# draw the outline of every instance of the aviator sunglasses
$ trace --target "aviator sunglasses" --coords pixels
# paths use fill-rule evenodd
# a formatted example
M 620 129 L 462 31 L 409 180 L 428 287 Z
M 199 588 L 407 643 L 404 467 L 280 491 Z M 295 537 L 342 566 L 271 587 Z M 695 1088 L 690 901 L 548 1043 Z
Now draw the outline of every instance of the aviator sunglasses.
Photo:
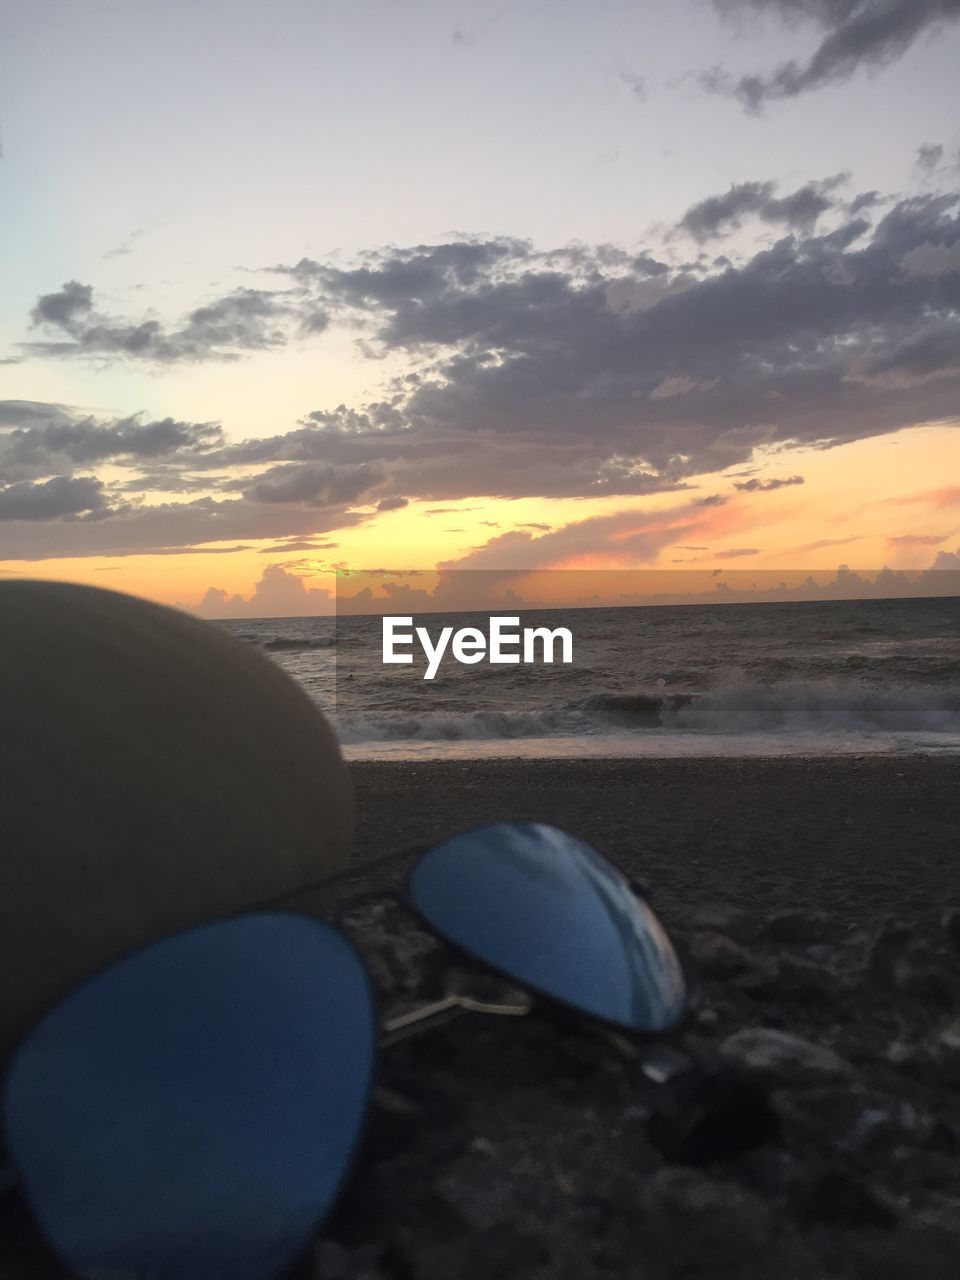
M 643 897 L 613 864 L 585 842 L 544 824 L 503 822 L 447 838 L 420 855 L 407 878 L 402 900 L 441 941 L 520 988 L 498 1004 L 450 989 L 445 997 L 381 1024 L 365 962 L 346 934 L 327 922 L 281 910 L 256 910 L 184 931 L 129 955 L 84 983 L 47 1013 L 20 1044 L 6 1069 L 0 1098 L 5 1143 L 17 1185 L 49 1245 L 71 1272 L 88 1280 L 264 1280 L 282 1274 L 303 1255 L 336 1201 L 360 1144 L 380 1047 L 463 1011 L 525 1015 L 535 1003 L 573 1011 L 620 1033 L 663 1035 L 682 1021 L 688 1003 L 682 966 L 663 927 Z

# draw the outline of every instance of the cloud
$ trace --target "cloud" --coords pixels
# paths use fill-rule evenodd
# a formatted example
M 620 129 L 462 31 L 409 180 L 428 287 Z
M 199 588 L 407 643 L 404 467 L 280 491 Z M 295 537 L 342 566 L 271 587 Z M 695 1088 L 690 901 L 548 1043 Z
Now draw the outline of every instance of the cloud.
M 32 322 L 37 325 L 47 324 L 73 332 L 91 312 L 93 292 L 91 286 L 82 284 L 74 280 L 65 283 L 60 291 L 40 297 L 34 307 L 31 316 Z
M 918 168 L 927 173 L 932 172 L 942 162 L 944 154 L 944 148 L 942 144 L 935 144 L 925 143 L 918 147 L 916 155 L 916 163 Z
M 66 423 L 75 421 L 75 415 L 69 407 L 58 404 L 38 401 L 12 400 L 0 400 L 0 430 L 9 427 L 22 427 L 37 423 L 57 422 Z
M 872 224 L 862 216 L 825 232 L 789 235 L 741 262 L 697 275 L 681 265 L 653 278 L 637 272 L 632 262 L 582 245 L 574 251 L 537 252 L 524 242 L 499 240 L 387 249 L 365 255 L 361 266 L 332 267 L 303 261 L 290 271 L 309 280 L 332 315 L 348 309 L 379 353 L 407 355 L 415 365 L 364 411 L 317 412 L 275 446 L 291 462 L 319 455 L 342 463 L 381 460 L 395 487 L 413 497 L 441 502 L 479 496 L 640 494 L 679 487 L 687 477 L 744 463 L 761 444 L 841 442 L 955 416 L 960 388 L 956 369 L 958 284 L 953 275 L 919 274 L 910 253 L 950 250 L 958 236 L 957 193 L 900 199 Z M 651 284 L 657 288 L 636 306 L 622 301 Z M 264 457 L 273 446 L 261 441 L 249 448 Z
M 157 555 L 205 548 L 208 543 L 244 544 L 260 539 L 310 538 L 325 531 L 342 530 L 360 523 L 365 517 L 342 506 L 318 509 L 290 504 L 263 504 L 239 498 L 221 499 L 206 497 L 187 502 L 170 502 L 125 506 L 108 518 L 95 519 L 98 512 L 114 510 L 103 505 L 87 508 L 91 518 L 62 519 L 52 513 L 59 507 L 98 501 L 94 490 L 67 490 L 73 501 L 53 502 L 60 491 L 55 488 L 47 499 L 51 506 L 42 518 L 22 514 L 35 509 L 44 497 L 16 488 L 9 501 L 13 510 L 0 524 L 0 561 L 98 556 Z
M 718 551 L 714 553 L 714 558 L 726 560 L 747 557 L 760 554 L 760 550 L 755 548 L 735 548 L 731 549 Z
M 960 486 L 948 486 L 933 490 L 927 490 L 915 494 L 899 496 L 886 501 L 898 505 L 923 504 L 938 508 L 946 508 L 960 505 Z
M 862 539 L 864 535 L 851 535 L 846 537 L 834 538 L 820 539 L 797 548 L 797 551 L 803 553 L 850 544 L 851 543 Z
M 948 534 L 940 535 L 925 535 L 910 534 L 906 535 L 887 536 L 886 544 L 891 547 L 900 548 L 918 546 L 935 546 L 947 540 L 952 535 Z
M 336 466 L 319 464 L 295 465 L 286 464 L 273 467 L 251 481 L 246 479 L 235 482 L 248 500 L 258 503 L 298 504 L 319 507 L 354 502 L 383 478 L 382 469 L 362 463 L 356 466 Z
M 27 423 L 6 431 L 0 424 L 0 473 L 8 477 L 12 475 L 48 474 L 52 471 L 122 460 L 129 464 L 175 458 L 179 468 L 225 442 L 222 430 L 216 423 L 189 423 L 169 418 L 145 421 L 136 416 L 101 423 L 90 416 L 71 419 L 67 412 L 55 406 L 37 406 L 38 412 L 17 410 L 11 414 L 11 421 Z
M 680 220 L 678 227 L 702 242 L 740 228 L 746 216 L 754 216 L 766 223 L 783 225 L 793 230 L 811 231 L 819 218 L 836 204 L 830 193 L 848 178 L 847 174 L 839 174 L 820 181 L 811 181 L 783 197 L 776 194 L 777 184 L 771 181 L 749 181 L 733 185 L 723 194 L 705 198 L 689 208 Z
M 770 72 L 733 77 L 718 67 L 701 74 L 701 82 L 708 91 L 734 94 L 750 111 L 758 111 L 771 100 L 794 98 L 809 91 L 849 79 L 861 68 L 877 69 L 900 59 L 921 35 L 932 33 L 960 18 L 960 0 L 712 0 L 724 15 L 747 15 L 771 13 L 791 24 L 805 22 L 819 28 L 823 34 L 818 46 L 806 61 L 788 60 Z
M 654 511 L 634 508 L 574 521 L 536 536 L 526 528 L 518 528 L 496 536 L 458 559 L 443 563 L 438 567 L 450 570 L 475 569 L 512 571 L 517 569 L 571 567 L 600 556 L 606 564 L 618 563 L 628 567 L 656 557 L 662 549 L 675 544 L 678 536 L 709 532 L 716 517 L 715 510 L 690 501 L 669 509 Z
M 755 478 L 741 482 L 735 482 L 735 489 L 747 492 L 767 492 L 786 487 L 805 484 L 804 476 L 794 475 L 783 478 L 772 478 L 765 480 Z
M 903 270 L 908 276 L 923 278 L 936 278 L 950 274 L 960 273 L 960 238 L 951 245 L 943 243 L 937 244 L 924 244 L 914 248 L 904 255 Z
M 133 250 L 133 245 L 143 234 L 142 228 L 137 228 L 132 231 L 121 243 L 101 254 L 102 260 L 110 260 L 129 255 Z
M 632 95 L 640 101 L 646 101 L 647 95 L 647 83 L 645 77 L 629 71 L 622 71 L 619 77 L 620 81 L 629 89 Z
M 405 508 L 409 505 L 409 500 L 403 496 L 386 497 L 380 500 L 377 505 L 377 509 L 378 513 L 395 511 Z
M 483 19 L 475 21 L 471 28 L 461 25 L 454 27 L 451 33 L 451 40 L 453 44 L 467 48 L 471 47 L 480 41 L 488 32 L 517 6 L 520 0 L 508 0 L 508 2 L 499 6 Z
M 0 483 L 37 483 L 108 469 L 110 495 L 123 494 L 126 509 L 87 525 L 70 550 L 56 521 L 5 522 L 0 551 L 12 557 L 116 552 L 313 535 L 371 517 L 352 508 L 387 503 L 399 493 L 437 513 L 461 510 L 482 498 L 632 497 L 689 490 L 699 479 L 748 465 L 757 451 L 833 445 L 927 423 L 956 421 L 960 394 L 960 275 L 951 258 L 960 239 L 960 192 L 929 193 L 888 202 L 855 219 L 837 205 L 822 231 L 795 231 L 739 261 L 670 264 L 605 244 L 538 250 L 523 240 L 458 238 L 444 244 L 374 249 L 338 266 L 306 260 L 278 269 L 290 332 L 317 311 L 358 329 L 372 355 L 389 357 L 392 372 L 368 404 L 315 407 L 298 422 L 243 441 L 227 441 L 218 424 L 141 416 L 105 418 L 47 402 L 0 401 Z M 81 285 L 44 304 L 44 312 L 85 334 L 91 309 Z M 726 495 L 707 492 L 680 501 L 703 512 L 723 506 Z M 217 307 L 194 322 L 215 329 L 225 314 Z M 745 492 L 780 486 L 760 480 Z M 192 500 L 155 502 L 176 494 Z
M 882 200 L 882 198 L 877 190 L 869 190 L 859 194 L 847 205 L 847 212 L 853 217 L 865 211 L 876 207 Z
M 94 477 L 71 478 L 58 476 L 40 483 L 18 482 L 0 487 L 0 521 L 46 521 L 105 513 L 109 510 L 102 482 Z
M 328 317 L 321 307 L 302 305 L 302 300 L 263 290 L 240 288 L 190 312 L 178 328 L 169 329 L 153 317 L 135 322 L 96 312 L 92 286 L 74 280 L 66 282 L 59 291 L 39 297 L 30 316 L 34 327 L 61 332 L 61 338 L 22 344 L 30 354 L 60 358 L 77 356 L 116 360 L 127 359 L 164 364 L 236 360 L 246 353 L 286 346 L 293 330 L 302 335 L 317 334 L 327 327 Z
M 279 563 L 267 566 L 249 599 L 236 594 L 232 596 L 222 589 L 210 587 L 198 603 L 187 608 L 203 617 L 212 619 L 316 616 L 332 614 L 334 610 L 334 591 L 327 588 L 308 588 L 302 579 Z

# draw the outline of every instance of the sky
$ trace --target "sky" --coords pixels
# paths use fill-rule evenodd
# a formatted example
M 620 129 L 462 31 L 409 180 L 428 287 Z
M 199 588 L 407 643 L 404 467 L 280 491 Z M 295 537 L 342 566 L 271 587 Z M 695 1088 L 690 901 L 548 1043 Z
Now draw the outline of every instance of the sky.
M 795 570 L 960 568 L 960 132 L 955 69 L 960 63 L 960 0 L 464 0 L 22 0 L 8 8 L 0 60 L 0 573 L 111 586 L 213 617 L 316 613 L 337 570 L 419 569 Z

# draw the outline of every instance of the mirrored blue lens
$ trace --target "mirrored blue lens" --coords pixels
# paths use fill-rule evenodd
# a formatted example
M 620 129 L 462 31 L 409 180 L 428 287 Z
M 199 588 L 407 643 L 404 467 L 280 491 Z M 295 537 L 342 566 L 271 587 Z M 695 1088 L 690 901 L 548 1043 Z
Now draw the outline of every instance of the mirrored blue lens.
M 286 1269 L 307 1244 L 344 1180 L 367 1106 L 377 1037 L 371 992 L 365 969 L 349 942 L 329 926 L 305 917 L 277 913 L 244 916 L 191 930 L 135 954 L 89 981 L 48 1014 L 17 1051 L 5 1080 L 3 1114 L 9 1148 L 31 1208 L 54 1249 L 73 1271 L 92 1280 L 262 1280 Z
M 589 845 L 555 828 L 535 823 L 495 823 L 456 836 L 432 848 L 415 867 L 408 886 L 414 906 L 437 932 L 457 946 L 538 992 L 571 1005 L 584 1012 L 632 1030 L 664 1031 L 677 1023 L 685 1011 L 686 995 L 682 970 L 669 938 L 649 906 L 635 895 L 624 875 Z

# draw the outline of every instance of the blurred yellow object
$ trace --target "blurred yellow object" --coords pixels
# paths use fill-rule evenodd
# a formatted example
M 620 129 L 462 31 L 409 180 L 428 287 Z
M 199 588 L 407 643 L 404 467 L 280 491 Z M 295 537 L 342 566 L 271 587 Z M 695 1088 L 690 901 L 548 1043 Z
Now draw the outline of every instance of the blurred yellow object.
M 195 923 L 220 917 L 298 888 L 337 870 L 347 861 L 355 819 L 352 788 L 332 729 L 301 688 L 259 652 L 212 624 L 136 598 L 93 588 L 36 581 L 0 582 L 0 1058 L 47 1005 L 100 967 L 130 950 Z

